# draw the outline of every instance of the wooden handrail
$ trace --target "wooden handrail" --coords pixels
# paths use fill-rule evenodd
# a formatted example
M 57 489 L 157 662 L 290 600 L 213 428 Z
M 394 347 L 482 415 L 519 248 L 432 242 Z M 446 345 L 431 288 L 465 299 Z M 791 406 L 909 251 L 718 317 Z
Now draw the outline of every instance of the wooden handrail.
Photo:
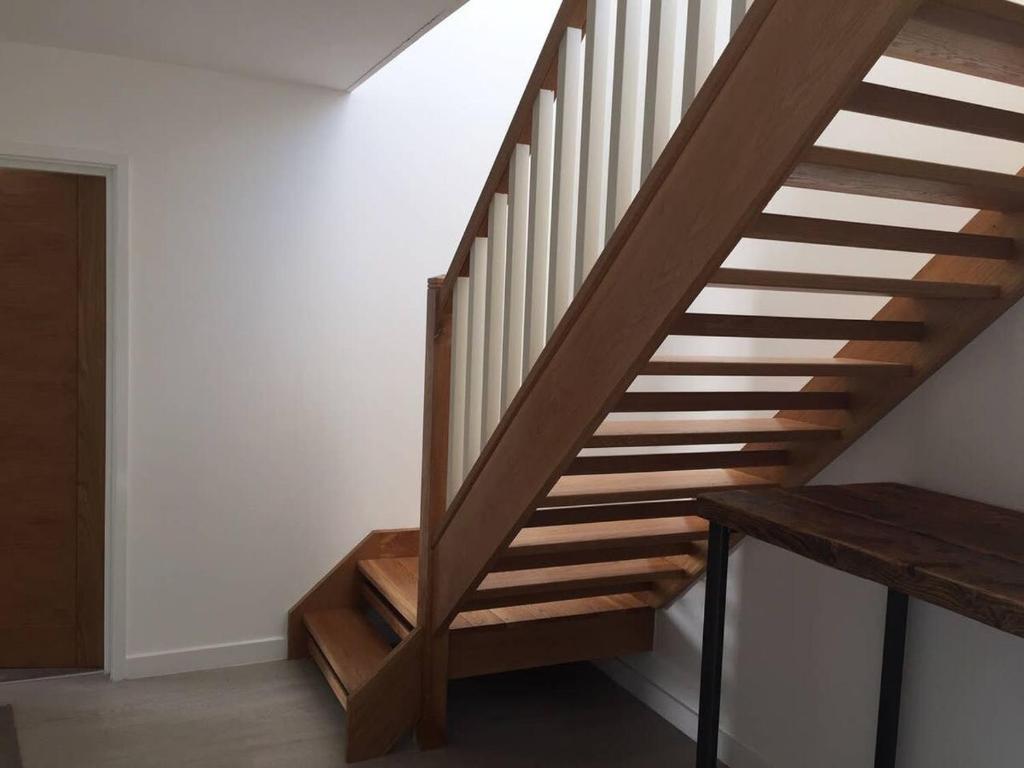
M 571 27 L 583 28 L 587 14 L 587 0 L 562 0 L 542 49 L 484 185 L 444 280 L 440 296 L 440 307 L 445 310 L 451 303 L 456 279 L 467 274 L 471 246 L 476 237 L 486 235 L 488 210 L 493 197 L 507 182 L 507 175 L 512 154 L 517 144 L 529 144 L 534 104 L 540 90 L 556 90 L 559 47 L 566 30 Z
M 449 509 L 447 525 L 435 541 L 435 555 L 445 566 L 439 569 L 432 618 L 439 626 L 448 622 L 499 552 L 545 495 L 684 310 L 788 174 L 918 5 L 920 0 L 815 0 L 757 0 L 628 211 Z M 445 284 L 447 297 L 462 268 L 469 242 L 479 231 L 488 199 L 500 181 L 501 152 Z M 516 117 L 528 115 L 536 91 L 528 91 Z M 502 149 L 510 151 L 519 132 L 515 119 Z M 545 44 L 545 54 L 553 61 L 560 31 Z M 555 25 L 566 23 L 570 5 L 564 2 Z M 543 55 L 530 85 L 542 82 Z M 567 381 L 575 382 L 568 398 Z

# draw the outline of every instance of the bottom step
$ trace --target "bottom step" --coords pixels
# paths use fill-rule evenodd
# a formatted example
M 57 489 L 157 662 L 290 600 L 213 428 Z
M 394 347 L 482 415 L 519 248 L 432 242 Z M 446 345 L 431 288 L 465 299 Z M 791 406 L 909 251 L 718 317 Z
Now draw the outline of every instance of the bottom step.
M 365 613 L 354 607 L 339 607 L 309 612 L 304 617 L 310 654 L 321 670 L 330 688 L 347 712 L 346 737 L 346 762 L 351 763 L 386 754 L 414 724 L 418 716 L 420 695 L 422 635 L 416 630 L 394 647 L 381 635 Z
M 309 613 L 303 618 L 310 637 L 310 651 L 313 658 L 324 673 L 335 694 L 344 707 L 348 707 L 349 696 L 370 680 L 383 665 L 392 648 L 361 612 L 352 608 L 338 608 Z

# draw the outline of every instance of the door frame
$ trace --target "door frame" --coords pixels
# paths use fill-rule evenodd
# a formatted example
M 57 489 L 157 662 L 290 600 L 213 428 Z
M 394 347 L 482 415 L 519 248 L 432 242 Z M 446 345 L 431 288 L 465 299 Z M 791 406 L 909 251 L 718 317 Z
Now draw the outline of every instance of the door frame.
M 46 146 L 0 140 L 0 167 L 101 176 L 106 182 L 106 395 L 104 599 L 104 670 L 113 681 L 123 679 L 125 670 L 127 611 L 126 573 L 127 551 L 126 525 L 129 499 L 128 464 L 128 444 L 130 409 L 130 160 L 128 156 L 75 148 Z

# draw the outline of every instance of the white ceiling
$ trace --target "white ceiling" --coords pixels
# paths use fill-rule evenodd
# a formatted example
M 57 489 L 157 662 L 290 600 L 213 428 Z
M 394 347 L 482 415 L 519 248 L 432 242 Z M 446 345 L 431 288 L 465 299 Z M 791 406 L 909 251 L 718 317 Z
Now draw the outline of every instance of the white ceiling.
M 466 0 L 0 0 L 0 40 L 51 46 L 192 66 L 258 77 L 344 89 L 353 86 Z

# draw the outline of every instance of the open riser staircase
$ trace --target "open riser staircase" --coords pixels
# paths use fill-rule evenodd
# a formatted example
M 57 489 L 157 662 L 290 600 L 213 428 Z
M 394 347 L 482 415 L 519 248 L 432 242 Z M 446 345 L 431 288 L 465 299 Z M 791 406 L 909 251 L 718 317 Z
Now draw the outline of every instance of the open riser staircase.
M 453 678 L 649 650 L 653 642 L 654 612 L 682 594 L 704 572 L 708 525 L 696 513 L 694 497 L 709 490 L 805 484 L 1024 294 L 1024 177 L 974 168 L 953 154 L 939 163 L 842 148 L 818 140 L 839 113 L 953 131 L 959 136 L 1024 142 L 1024 114 L 864 79 L 882 55 L 1018 87 L 1024 86 L 1024 6 L 1003 0 L 757 0 L 748 8 L 739 0 L 564 0 L 446 277 L 431 279 L 428 294 L 421 527 L 372 533 L 293 608 L 289 615 L 290 656 L 312 655 L 348 714 L 348 760 L 382 755 L 414 725 L 424 748 L 443 744 L 446 683 Z M 767 244 L 769 251 L 841 248 L 856 262 L 835 273 L 774 268 L 746 259 L 741 242 Z M 876 206 L 874 221 L 830 214 L 836 201 L 815 203 L 816 216 L 784 209 L 785 196 L 841 193 Z M 802 313 L 801 295 L 836 295 L 836 313 Z M 934 207 L 961 212 L 962 228 L 932 226 Z

